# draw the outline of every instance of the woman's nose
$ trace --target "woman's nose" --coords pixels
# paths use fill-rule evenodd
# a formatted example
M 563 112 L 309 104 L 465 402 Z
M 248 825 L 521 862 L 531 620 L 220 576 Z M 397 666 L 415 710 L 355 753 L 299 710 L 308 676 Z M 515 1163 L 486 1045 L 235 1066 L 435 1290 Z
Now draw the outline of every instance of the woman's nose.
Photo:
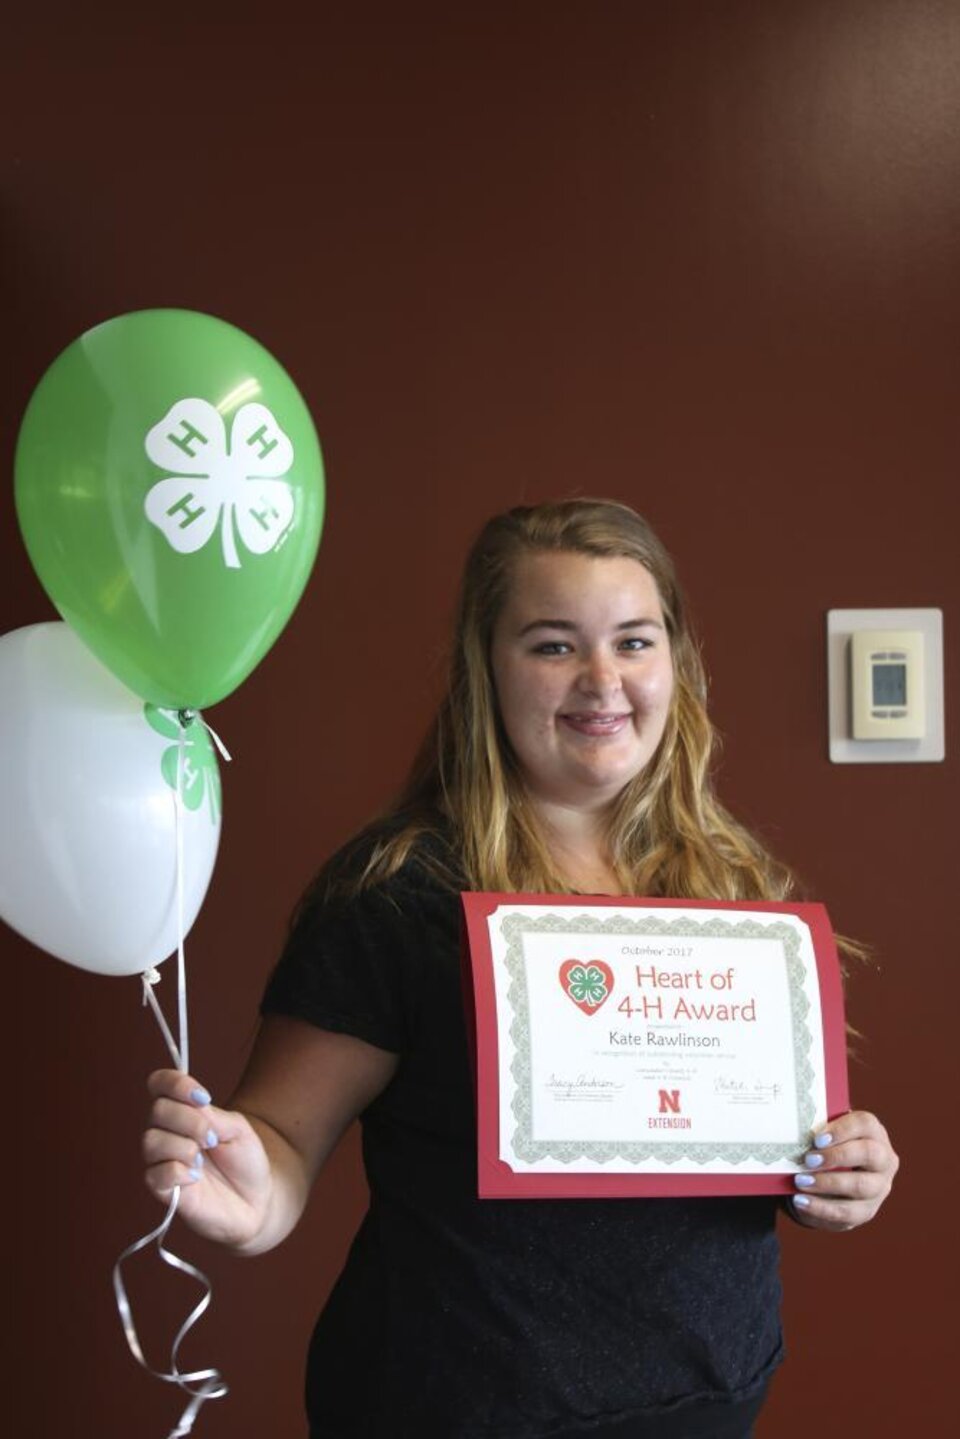
M 579 687 L 583 693 L 596 697 L 609 696 L 619 691 L 621 687 L 619 670 L 612 656 L 602 652 L 597 652 L 586 656 L 579 677 Z

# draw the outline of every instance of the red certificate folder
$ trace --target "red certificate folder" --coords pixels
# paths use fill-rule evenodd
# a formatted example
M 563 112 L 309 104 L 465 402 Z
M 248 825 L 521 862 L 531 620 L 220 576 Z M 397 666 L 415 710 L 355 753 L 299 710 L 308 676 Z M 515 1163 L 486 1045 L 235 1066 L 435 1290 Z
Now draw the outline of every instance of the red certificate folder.
M 815 961 L 808 969 L 807 983 L 817 985 L 821 1021 L 808 1036 L 810 1053 L 816 1052 L 826 1110 L 818 1116 L 823 1122 L 849 1109 L 842 985 L 833 932 L 825 909 L 821 904 L 760 902 L 740 903 L 599 896 L 463 893 L 464 979 L 469 1028 L 474 1038 L 478 1126 L 478 1176 L 480 1198 L 698 1196 L 754 1193 L 793 1194 L 793 1173 L 800 1168 L 809 1133 L 799 1134 L 788 1172 L 740 1163 L 736 1172 L 706 1172 L 694 1159 L 668 1160 L 669 1172 L 643 1173 L 617 1157 L 599 1167 L 606 1172 L 573 1172 L 570 1165 L 549 1158 L 532 1168 L 505 1162 L 501 1140 L 500 1050 L 502 1027 L 509 1017 L 499 1013 L 490 920 L 505 905 L 523 928 L 524 914 L 557 916 L 541 922 L 543 927 L 590 926 L 593 912 L 614 910 L 630 924 L 699 926 L 697 910 L 721 911 L 723 918 L 711 920 L 714 925 L 743 922 L 758 929 L 775 924 L 776 915 L 792 916 L 807 927 Z M 610 976 L 610 967 L 574 959 L 550 968 L 548 980 L 541 969 L 537 983 L 566 984 L 566 997 L 586 1013 L 591 1003 L 605 1002 L 603 974 Z M 662 972 L 658 978 L 673 984 L 693 983 L 690 974 Z M 631 1010 L 633 1002 L 627 996 L 618 1001 L 621 1012 Z M 638 976 L 650 982 L 652 971 L 637 969 Z M 558 1013 L 568 1014 L 564 1000 L 557 1000 Z M 714 1041 L 676 1039 L 673 1043 L 705 1043 Z M 646 912 L 642 919 L 632 915 L 637 909 Z

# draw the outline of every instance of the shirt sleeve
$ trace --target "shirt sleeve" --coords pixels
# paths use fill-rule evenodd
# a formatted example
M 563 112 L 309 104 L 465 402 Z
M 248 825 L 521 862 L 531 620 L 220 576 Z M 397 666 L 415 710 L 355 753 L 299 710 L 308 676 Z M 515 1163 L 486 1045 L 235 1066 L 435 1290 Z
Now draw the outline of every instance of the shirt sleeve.
M 308 906 L 297 920 L 267 986 L 261 1005 L 261 1014 L 280 1014 L 304 1020 L 326 1030 L 348 1034 L 393 1053 L 402 1053 L 409 1047 L 415 980 L 411 931 L 412 919 L 407 905 L 383 888 L 371 888 L 354 896 Z

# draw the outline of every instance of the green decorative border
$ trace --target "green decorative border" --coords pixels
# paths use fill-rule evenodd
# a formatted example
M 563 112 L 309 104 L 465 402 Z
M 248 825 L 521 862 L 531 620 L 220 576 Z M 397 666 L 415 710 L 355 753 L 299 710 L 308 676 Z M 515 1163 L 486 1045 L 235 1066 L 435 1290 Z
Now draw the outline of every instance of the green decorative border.
M 538 917 L 514 912 L 501 921 L 501 931 L 507 946 L 505 962 L 510 981 L 506 997 L 514 1016 L 509 1031 L 516 1051 L 511 1070 L 517 1089 L 511 1106 L 517 1123 L 512 1146 L 517 1157 L 529 1163 L 550 1158 L 565 1165 L 582 1158 L 605 1164 L 618 1158 L 634 1165 L 651 1159 L 671 1166 L 687 1162 L 699 1165 L 720 1159 L 734 1165 L 750 1160 L 766 1165 L 782 1161 L 799 1163 L 816 1113 L 811 1091 L 815 1071 L 810 1061 L 814 1040 L 807 1021 L 811 1005 L 804 992 L 804 968 L 800 956 L 800 940 L 794 928 L 779 920 L 764 924 L 752 919 L 729 921 L 717 917 L 699 923 L 688 916 L 670 921 L 650 915 L 635 920 L 619 913 L 603 920 L 586 913 L 567 918 L 556 913 Z M 797 1134 L 789 1143 L 702 1143 L 685 1146 L 679 1142 L 535 1141 L 532 1132 L 532 1078 L 530 1066 L 530 1010 L 522 943 L 525 935 L 583 933 L 690 938 L 716 937 L 725 939 L 778 941 L 783 945 L 790 996 L 797 1105 Z

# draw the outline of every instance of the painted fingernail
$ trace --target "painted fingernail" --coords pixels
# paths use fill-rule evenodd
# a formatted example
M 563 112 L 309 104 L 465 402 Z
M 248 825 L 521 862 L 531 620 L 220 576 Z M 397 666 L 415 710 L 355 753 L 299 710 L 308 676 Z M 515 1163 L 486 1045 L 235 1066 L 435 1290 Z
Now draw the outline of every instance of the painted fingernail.
M 184 1183 L 191 1184 L 198 1182 L 201 1176 L 198 1170 L 192 1168 L 187 1171 Z
M 196 1087 L 190 1093 L 190 1098 L 192 1102 L 201 1107 L 207 1106 L 211 1104 L 212 1098 L 209 1092 L 204 1087 Z
M 803 1188 L 810 1188 L 816 1183 L 815 1176 L 803 1173 L 799 1173 L 794 1176 L 795 1184 Z
M 818 1168 L 824 1163 L 824 1159 L 821 1154 L 811 1153 L 806 1153 L 804 1161 L 808 1168 Z
M 195 1170 L 201 1170 L 205 1162 L 203 1152 L 198 1151 L 192 1163 L 191 1168 Z
M 814 1146 L 819 1149 L 827 1148 L 832 1142 L 832 1135 L 829 1133 L 818 1134 L 814 1139 Z
M 799 1208 L 808 1208 L 811 1202 L 808 1196 L 801 1194 L 792 1196 L 792 1201 L 795 1206 Z
M 216 1132 L 211 1129 L 208 1129 L 205 1140 L 206 1148 L 211 1149 L 217 1147 L 219 1141 Z

